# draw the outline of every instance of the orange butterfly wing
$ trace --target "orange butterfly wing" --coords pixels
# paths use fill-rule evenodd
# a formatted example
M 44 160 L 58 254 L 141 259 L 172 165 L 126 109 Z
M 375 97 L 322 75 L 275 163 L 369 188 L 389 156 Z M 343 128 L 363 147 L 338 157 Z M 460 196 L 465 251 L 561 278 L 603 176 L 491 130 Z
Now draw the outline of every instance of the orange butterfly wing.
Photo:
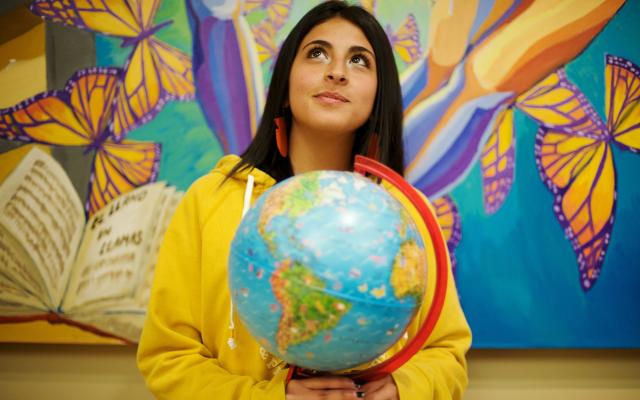
M 509 107 L 497 116 L 495 126 L 482 151 L 480 161 L 483 185 L 484 203 L 485 211 L 489 214 L 495 213 L 503 204 L 513 184 L 515 164 L 515 154 L 514 149 L 515 145 L 513 111 L 513 107 Z
M 588 129 L 577 129 L 571 126 L 560 128 L 541 127 L 536 138 L 536 160 L 541 176 L 554 195 L 554 204 L 553 209 L 559 222 L 563 228 L 575 251 L 579 265 L 580 281 L 584 290 L 590 289 L 599 276 L 611 233 L 615 208 L 616 186 L 614 163 L 606 129 L 593 110 L 584 98 L 584 106 L 592 115 Z M 585 126 L 586 122 L 579 125 Z
M 387 30 L 387 34 L 394 49 L 403 61 L 408 64 L 411 64 L 418 60 L 421 55 L 420 36 L 416 18 L 411 14 L 409 14 L 395 34 L 388 25 Z
M 149 14 L 144 11 L 140 9 L 153 10 L 157 7 L 159 0 L 151 1 L 145 1 L 144 8 L 141 1 L 113 0 L 106 1 L 76 0 L 35 0 L 30 7 L 31 11 L 36 14 L 58 23 L 99 32 L 107 35 L 125 38 L 135 38 L 143 31 L 143 20 L 141 16 Z
M 3 122 L 0 126 L 0 137 L 28 142 L 36 142 L 57 145 L 73 146 L 90 145 L 99 140 L 105 133 L 106 128 L 112 114 L 113 102 L 117 92 L 119 69 L 91 68 L 90 69 L 78 71 L 69 81 L 64 91 L 45 92 L 0 113 L 0 118 Z
M 549 76 L 519 97 L 516 102 L 516 107 L 543 126 L 556 127 L 579 124 L 589 120 L 588 110 L 583 105 L 583 101 L 577 94 L 575 87 L 569 82 L 563 69 L 561 69 L 549 75 Z
M 153 38 L 148 38 L 139 42 L 126 65 L 122 89 L 119 94 L 112 129 L 116 140 L 120 140 L 130 131 L 154 118 L 168 100 L 174 99 L 183 100 L 193 99 L 195 95 L 195 89 L 192 72 L 192 66 L 190 57 L 175 48 Z
M 89 195 L 87 206 L 90 215 L 101 209 L 107 203 L 117 197 L 137 187 L 156 180 L 158 172 L 161 152 L 161 144 L 144 142 L 124 141 L 117 143 L 108 140 L 97 152 L 89 185 Z
M 267 14 L 269 18 L 272 22 L 276 30 L 279 30 L 286 22 L 290 14 L 292 4 L 292 0 L 272 0 L 267 10 Z
M 195 89 L 192 70 L 191 58 L 177 49 L 153 38 L 150 40 L 157 69 L 160 73 L 160 79 L 164 90 L 169 94 L 172 99 L 185 100 L 193 99 L 195 95 Z
M 292 4 L 292 0 L 245 0 L 243 4 L 243 14 L 249 14 L 259 9 L 266 10 L 267 18 L 261 22 L 269 22 L 273 27 L 277 31 L 284 25 L 290 14 Z
M 156 115 L 164 104 L 160 103 L 162 97 L 160 84 L 161 80 L 150 45 L 149 40 L 143 40 L 137 46 L 126 64 L 122 87 L 118 96 L 116 110 L 112 129 L 117 140 L 121 140 L 127 133 Z
M 190 57 L 178 50 L 152 37 L 156 30 L 166 25 L 168 21 L 154 27 L 153 21 L 161 0 L 119 0 L 97 2 L 85 0 L 38 0 L 31 4 L 31 9 L 37 14 L 57 22 L 125 39 L 124 45 L 133 45 L 134 49 L 126 64 L 123 79 L 123 86 L 118 95 L 116 113 L 111 129 L 116 140 L 122 140 L 128 132 L 154 118 L 169 99 L 189 100 L 194 98 L 195 90 Z
M 448 194 L 440 198 L 436 199 L 432 202 L 437 218 L 447 244 L 451 260 L 453 270 L 455 271 L 457 264 L 455 256 L 455 249 L 458 245 L 462 237 L 461 230 L 461 218 L 455 202 Z
M 278 52 L 278 47 L 275 42 L 276 31 L 271 22 L 267 20 L 260 22 L 257 26 L 252 27 L 252 30 L 257 47 L 259 59 L 261 63 L 264 63 L 276 56 Z
M 628 150 L 635 152 L 640 151 L 640 68 L 635 64 L 621 57 L 607 55 L 605 75 L 606 81 L 606 109 L 608 129 L 616 143 Z
M 156 179 L 160 157 L 160 144 L 124 141 L 116 144 L 109 136 L 107 125 L 112 115 L 112 108 L 119 86 L 119 78 L 120 70 L 93 68 L 77 72 L 71 79 L 64 91 L 56 91 L 42 94 L 15 107 L 0 112 L 0 137 L 16 140 L 70 146 L 85 146 L 96 151 L 90 182 L 90 187 L 86 208 L 90 216 L 117 196 Z

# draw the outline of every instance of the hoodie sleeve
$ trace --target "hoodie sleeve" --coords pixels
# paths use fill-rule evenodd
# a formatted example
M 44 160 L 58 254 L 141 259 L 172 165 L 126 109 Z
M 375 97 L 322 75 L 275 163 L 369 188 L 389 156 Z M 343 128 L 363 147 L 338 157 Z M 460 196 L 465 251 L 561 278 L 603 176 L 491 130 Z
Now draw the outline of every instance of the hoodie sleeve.
M 398 388 L 400 399 L 417 399 L 432 400 L 461 399 L 468 383 L 466 354 L 471 344 L 471 332 L 460 305 L 454 280 L 452 275 L 450 261 L 448 256 L 447 283 L 447 290 L 442 311 L 433 331 L 421 350 L 406 363 L 394 372 L 392 376 Z M 427 250 L 427 263 L 429 267 L 427 297 L 415 321 L 421 322 L 426 318 L 435 287 L 435 263 L 435 253 L 433 244 L 424 224 L 419 224 L 419 228 Z M 408 330 L 409 336 L 414 336 L 419 328 L 419 323 L 413 323 Z M 414 218 L 420 218 L 416 210 L 411 207 L 407 207 Z M 407 205 L 406 199 L 399 199 L 403 203 Z M 431 204 L 427 201 L 428 206 L 433 210 Z
M 218 180 L 209 175 L 194 184 L 184 196 L 174 215 L 166 234 L 158 258 L 153 287 L 144 328 L 137 352 L 138 366 L 150 390 L 160 399 L 214 399 L 218 400 L 233 399 L 285 399 L 284 382 L 287 370 L 280 371 L 270 380 L 258 381 L 249 376 L 242 376 L 229 373 L 209 348 L 202 343 L 198 311 L 201 307 L 202 223 L 212 207 L 223 200 L 223 194 L 216 195 L 211 188 L 217 186 Z M 197 203 L 204 198 L 208 198 L 207 207 Z
M 428 400 L 461 399 L 468 382 L 466 360 L 465 355 L 471 343 L 471 333 L 460 308 L 454 283 L 449 277 L 447 293 L 441 316 L 433 332 L 421 350 L 406 363 L 392 374 L 400 394 L 400 399 L 423 399 Z M 422 310 L 420 317 L 422 321 L 426 316 L 426 310 Z M 415 334 L 417 327 L 412 327 L 414 331 L 410 333 Z

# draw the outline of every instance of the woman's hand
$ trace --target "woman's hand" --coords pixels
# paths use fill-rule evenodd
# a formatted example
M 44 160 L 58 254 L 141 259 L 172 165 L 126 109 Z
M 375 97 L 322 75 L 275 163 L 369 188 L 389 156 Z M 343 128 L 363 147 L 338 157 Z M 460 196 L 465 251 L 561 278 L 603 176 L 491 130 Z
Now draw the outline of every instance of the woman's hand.
M 312 400 L 316 399 L 331 400 L 352 400 L 365 397 L 363 391 L 357 387 L 353 380 L 343 377 L 330 376 L 328 377 L 315 377 L 303 379 L 292 379 L 288 384 L 286 388 L 286 400 Z
M 359 390 L 360 391 L 364 392 L 364 398 L 368 400 L 399 400 L 399 395 L 397 387 L 391 375 L 388 375 L 383 378 L 365 383 Z
M 399 396 L 396 384 L 390 374 L 385 377 L 374 381 L 370 381 L 361 386 L 356 385 L 351 379 L 343 377 L 316 377 L 304 379 L 294 379 L 289 382 L 286 389 L 286 400 L 311 400 L 315 399 L 334 400 L 366 398 L 368 400 L 399 400 Z

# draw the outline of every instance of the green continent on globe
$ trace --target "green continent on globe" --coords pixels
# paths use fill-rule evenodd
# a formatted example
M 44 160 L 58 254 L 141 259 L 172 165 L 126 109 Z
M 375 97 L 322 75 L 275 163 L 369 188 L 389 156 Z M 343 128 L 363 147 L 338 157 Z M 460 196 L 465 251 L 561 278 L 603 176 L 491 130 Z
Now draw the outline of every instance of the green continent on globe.
M 317 194 L 320 187 L 319 174 L 309 174 L 303 179 L 298 179 L 288 182 L 279 190 L 275 190 L 269 193 L 265 201 L 258 220 L 258 229 L 260 234 L 265 240 L 272 254 L 275 254 L 276 246 L 274 242 L 274 233 L 267 230 L 271 220 L 280 215 L 284 215 L 290 220 L 294 220 L 305 213 L 316 205 L 319 197 Z
M 422 262 L 423 254 L 423 249 L 413 240 L 407 240 L 401 244 L 400 248 L 394 259 L 391 276 L 391 285 L 397 298 L 402 298 L 406 296 L 411 296 L 415 297 L 417 304 L 421 303 L 425 288 L 425 279 L 424 266 Z
M 312 269 L 297 262 L 293 263 L 287 259 L 281 263 L 272 275 L 270 281 L 275 295 L 278 301 L 282 306 L 282 312 L 276 336 L 276 342 L 279 350 L 282 354 L 286 353 L 288 347 L 312 339 L 321 331 L 331 329 L 337 326 L 341 319 L 351 309 L 351 303 L 328 294 L 322 291 L 326 285 L 321 279 L 314 275 Z

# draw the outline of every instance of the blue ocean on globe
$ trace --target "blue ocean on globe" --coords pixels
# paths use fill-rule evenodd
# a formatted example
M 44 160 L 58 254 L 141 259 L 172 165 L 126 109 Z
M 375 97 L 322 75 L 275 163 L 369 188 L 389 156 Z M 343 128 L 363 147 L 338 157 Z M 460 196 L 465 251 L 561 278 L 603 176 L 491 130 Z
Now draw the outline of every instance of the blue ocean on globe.
M 403 206 L 381 186 L 362 176 L 351 172 L 317 171 L 294 176 L 278 184 L 262 195 L 241 222 L 232 243 L 229 262 L 229 281 L 232 298 L 239 317 L 255 339 L 272 354 L 291 364 L 317 371 L 337 371 L 352 368 L 377 359 L 401 337 L 422 303 L 426 286 L 427 269 L 424 245 L 415 224 Z

